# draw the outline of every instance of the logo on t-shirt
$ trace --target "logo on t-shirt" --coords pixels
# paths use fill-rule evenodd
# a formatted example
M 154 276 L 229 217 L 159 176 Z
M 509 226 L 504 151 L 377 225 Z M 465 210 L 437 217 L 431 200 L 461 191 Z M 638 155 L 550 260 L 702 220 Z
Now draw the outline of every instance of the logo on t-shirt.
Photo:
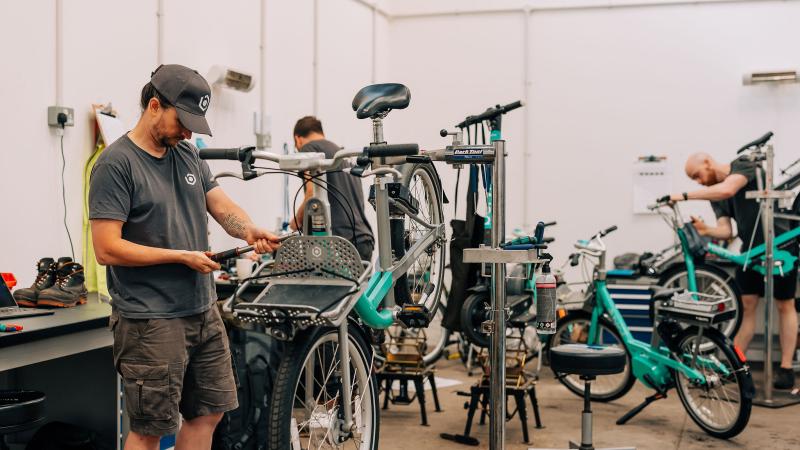
M 190 185 L 195 185 L 196 181 L 196 179 L 194 175 L 190 173 L 188 173 L 185 177 L 186 182 Z

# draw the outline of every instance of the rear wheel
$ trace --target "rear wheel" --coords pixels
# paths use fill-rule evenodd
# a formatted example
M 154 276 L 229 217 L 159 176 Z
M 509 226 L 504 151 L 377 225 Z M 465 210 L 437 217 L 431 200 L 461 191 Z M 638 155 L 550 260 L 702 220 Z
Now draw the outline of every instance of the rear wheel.
M 608 402 L 624 396 L 632 387 L 635 381 L 631 368 L 631 358 L 624 345 L 622 339 L 613 324 L 602 318 L 598 324 L 600 328 L 598 341 L 592 344 L 618 347 L 626 350 L 627 358 L 625 369 L 619 374 L 597 376 L 592 383 L 591 396 L 592 401 Z M 555 334 L 551 336 L 548 349 L 559 345 L 572 344 L 588 344 L 591 317 L 586 312 L 574 312 L 562 320 L 559 320 Z M 585 384 L 578 375 L 566 374 L 557 374 L 559 381 L 576 395 L 583 396 Z
M 753 381 L 750 373 L 737 356 L 731 342 L 715 329 L 708 329 L 700 336 L 696 327 L 691 327 L 684 330 L 678 340 L 684 364 L 701 373 L 704 378 L 701 382 L 689 379 L 681 371 L 675 371 L 675 379 L 676 389 L 687 412 L 694 422 L 708 434 L 718 438 L 727 439 L 737 435 L 744 429 L 749 420 L 752 404 Z
M 395 290 L 398 304 L 409 302 L 423 305 L 430 311 L 436 311 L 442 293 L 445 263 L 444 240 L 440 239 L 430 243 L 397 282 Z M 408 189 L 411 195 L 418 203 L 418 217 L 429 225 L 438 226 L 443 225 L 442 192 L 438 176 L 431 163 L 405 164 L 402 169 L 403 183 Z M 393 225 L 392 247 L 395 257 L 399 259 L 430 232 L 430 229 L 409 216 L 403 216 L 402 231 L 398 225 Z M 397 219 L 391 219 L 396 224 Z

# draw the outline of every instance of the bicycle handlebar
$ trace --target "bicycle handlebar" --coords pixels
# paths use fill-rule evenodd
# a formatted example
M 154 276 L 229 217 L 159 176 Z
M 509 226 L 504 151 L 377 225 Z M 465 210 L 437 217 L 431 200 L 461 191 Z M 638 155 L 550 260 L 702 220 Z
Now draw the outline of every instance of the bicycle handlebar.
M 759 148 L 766 144 L 772 137 L 774 134 L 770 131 L 765 134 L 759 138 L 743 146 L 737 151 L 737 155 L 749 149 L 754 148 Z
M 474 124 L 480 123 L 486 120 L 488 120 L 500 115 L 503 115 L 513 110 L 525 106 L 521 100 L 504 105 L 498 105 L 492 108 L 490 108 L 478 115 L 473 116 L 469 116 L 462 122 L 455 126 L 462 129 Z
M 228 160 L 245 161 L 248 153 L 253 151 L 256 148 L 251 146 L 250 147 L 228 148 L 204 148 L 199 150 L 199 158 L 206 160 Z
M 599 237 L 603 237 L 618 229 L 619 228 L 615 225 L 614 225 L 598 233 Z
M 367 147 L 364 147 L 364 153 L 368 157 L 382 157 L 405 156 L 411 156 L 419 154 L 419 145 L 415 143 L 411 144 L 381 144 L 371 145 Z

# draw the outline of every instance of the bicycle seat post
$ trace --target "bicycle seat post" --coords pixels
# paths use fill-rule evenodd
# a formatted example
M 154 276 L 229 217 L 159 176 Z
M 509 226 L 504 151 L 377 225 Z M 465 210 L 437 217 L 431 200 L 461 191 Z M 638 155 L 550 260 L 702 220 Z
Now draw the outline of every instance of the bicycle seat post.
M 372 117 L 373 133 L 373 139 L 372 144 L 379 144 L 386 143 L 384 139 L 383 132 L 383 125 L 382 120 L 385 115 L 381 114 Z

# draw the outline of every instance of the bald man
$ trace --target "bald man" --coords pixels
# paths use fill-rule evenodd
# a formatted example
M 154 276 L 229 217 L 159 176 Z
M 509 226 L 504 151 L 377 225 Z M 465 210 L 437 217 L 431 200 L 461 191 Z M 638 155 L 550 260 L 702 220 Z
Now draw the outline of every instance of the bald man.
M 728 163 L 720 163 L 705 153 L 695 153 L 688 158 L 685 168 L 687 176 L 705 187 L 694 191 L 670 195 L 672 202 L 691 200 L 709 200 L 717 218 L 717 226 L 709 226 L 700 219 L 692 216 L 693 223 L 700 235 L 720 239 L 728 239 L 733 237 L 731 218 L 736 222 L 743 253 L 764 242 L 757 201 L 745 199 L 745 192 L 758 189 L 756 173 L 761 170 L 757 163 L 741 158 Z M 775 373 L 774 388 L 779 389 L 791 389 L 794 384 L 794 374 L 792 370 L 792 362 L 797 340 L 798 321 L 794 303 L 798 270 L 796 266 L 790 272 L 775 277 L 774 294 L 780 319 L 781 365 Z M 764 277 L 756 271 L 738 268 L 736 275 L 736 281 L 742 292 L 743 320 L 733 343 L 745 352 L 754 334 L 756 318 L 756 308 L 759 298 L 764 296 Z M 789 222 L 775 219 L 775 235 L 788 231 Z M 797 256 L 797 241 L 784 248 Z

